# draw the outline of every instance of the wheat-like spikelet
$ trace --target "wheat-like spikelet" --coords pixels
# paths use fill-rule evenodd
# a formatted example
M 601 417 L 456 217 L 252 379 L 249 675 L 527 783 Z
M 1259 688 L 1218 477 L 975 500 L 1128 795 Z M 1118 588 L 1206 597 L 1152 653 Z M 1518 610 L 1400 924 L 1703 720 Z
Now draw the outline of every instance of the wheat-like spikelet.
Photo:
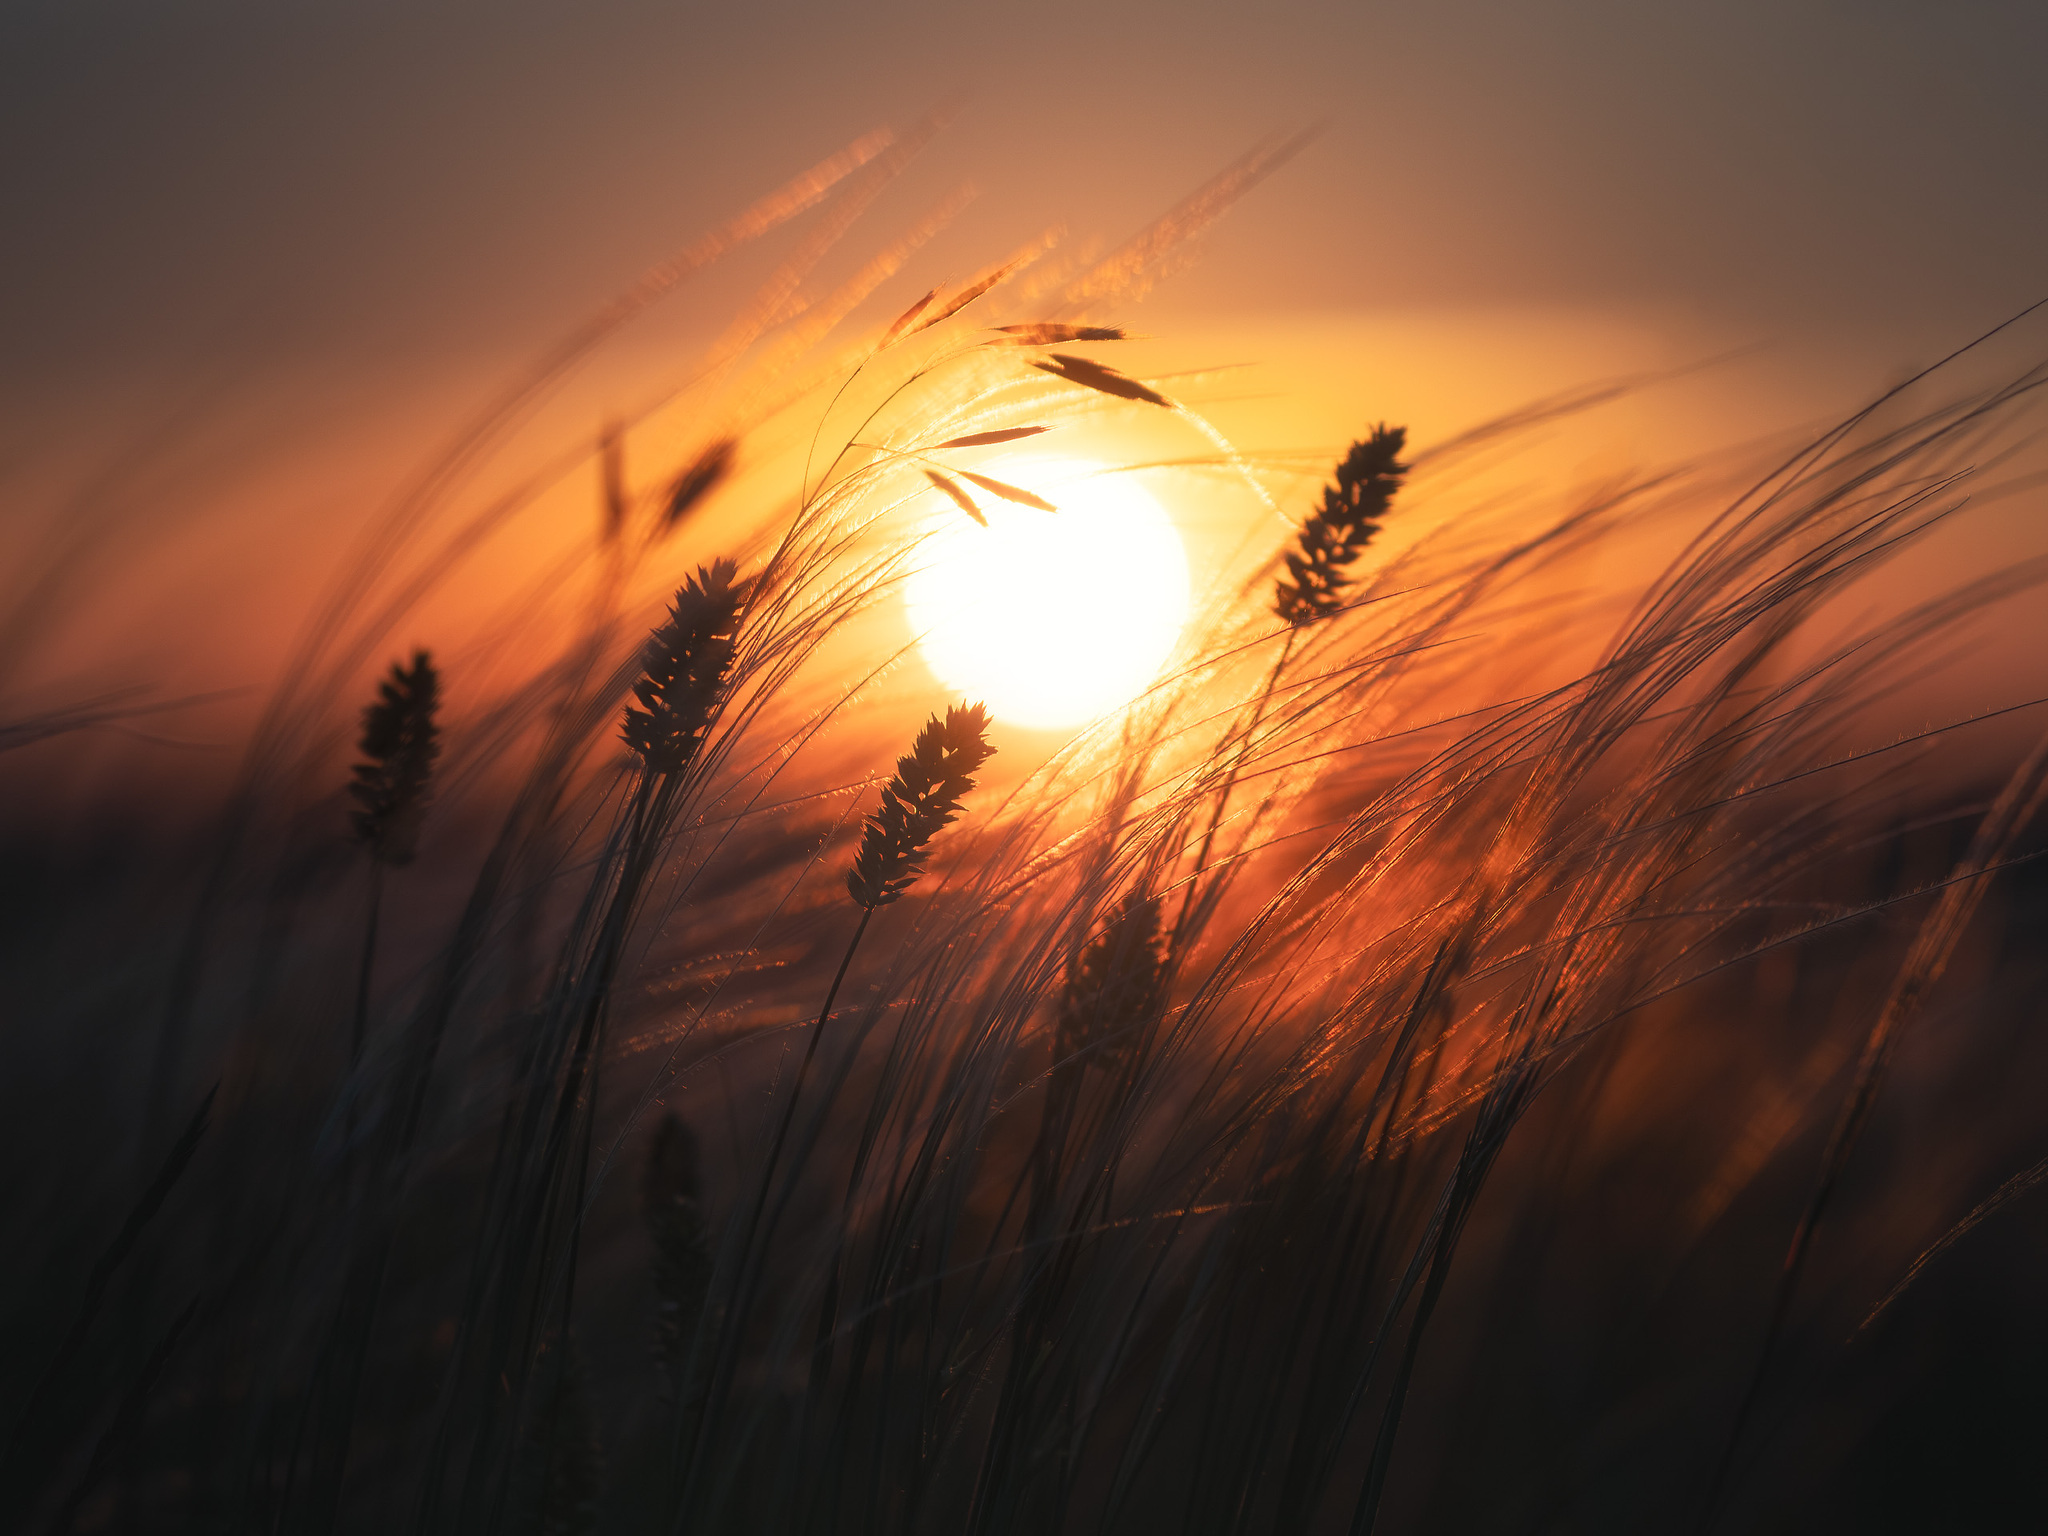
M 975 522 L 984 528 L 988 526 L 987 518 L 973 498 L 952 478 L 936 470 L 926 468 L 924 472 L 933 485 L 955 503 Z
M 732 435 L 721 435 L 708 444 L 674 479 L 667 495 L 660 530 L 664 534 L 671 532 L 684 520 L 730 476 L 737 452 L 737 441 Z
M 1397 459 L 1405 444 L 1406 428 L 1381 425 L 1366 439 L 1355 443 L 1337 469 L 1336 484 L 1324 488 L 1321 504 L 1301 526 L 1297 549 L 1284 557 L 1290 575 L 1276 582 L 1275 612 L 1290 625 L 1302 626 L 1339 610 L 1350 581 L 1348 567 L 1358 559 L 1376 533 L 1409 468 Z
M 846 879 L 852 899 L 868 911 L 898 900 L 923 871 L 915 861 L 936 833 L 959 816 L 962 798 L 974 787 L 973 775 L 994 752 L 986 737 L 988 718 L 985 706 L 978 704 L 949 707 L 943 723 L 935 716 L 921 729 L 910 754 L 899 758 L 896 773 L 882 791 L 882 804 L 867 822 L 862 843 Z
M 1005 325 L 993 328 L 1002 334 L 1001 344 L 1025 346 L 1054 345 L 1078 341 L 1105 342 L 1128 339 L 1121 327 L 1047 322 Z
M 1086 358 L 1062 353 L 1052 353 L 1049 360 L 1034 360 L 1033 367 L 1086 388 L 1111 396 L 1172 408 L 1172 401 L 1157 391 L 1120 371 Z
M 1167 968 L 1158 901 L 1140 892 L 1131 892 L 1124 897 L 1098 935 L 1084 947 L 1070 970 L 1060 998 L 1056 1042 L 1058 1060 L 1110 1064 L 1135 1050 L 1141 1029 L 1157 1014 L 1166 992 Z
M 678 590 L 667 622 L 653 632 L 646 649 L 645 673 L 633 690 L 640 707 L 627 706 L 621 735 L 628 747 L 641 757 L 652 774 L 674 774 L 686 766 L 697 752 L 733 657 L 739 611 L 744 599 L 744 586 L 736 580 L 735 562 L 720 559 L 701 569 Z
M 1206 868 L 1247 756 L 1291 658 L 1299 628 L 1340 610 L 1350 580 L 1349 569 L 1369 544 L 1409 468 L 1398 460 L 1407 429 L 1379 424 L 1366 439 L 1354 443 L 1336 469 L 1336 485 L 1324 487 L 1321 503 L 1300 528 L 1297 548 L 1284 556 L 1289 575 L 1276 581 L 1274 611 L 1289 625 L 1261 692 L 1254 699 L 1249 723 L 1237 737 L 1194 862 L 1198 872 Z M 1205 889 L 1197 881 L 1187 883 L 1168 948 L 1178 950 L 1198 919 Z M 1210 883 L 1206 898 L 1213 902 L 1218 886 Z
M 934 716 L 920 729 L 911 753 L 898 759 L 897 771 L 883 790 L 881 807 L 868 819 L 860 849 L 846 879 L 848 890 L 862 911 L 810 1034 L 763 1169 L 761 1184 L 742 1250 L 750 1253 L 803 1089 L 840 988 L 877 908 L 898 900 L 923 871 L 915 861 L 938 831 L 958 817 L 963 797 L 974 787 L 973 775 L 995 751 L 986 738 L 988 718 L 984 704 L 949 707 L 944 721 Z M 830 1375 L 840 1273 L 834 1260 L 820 1305 L 811 1374 L 814 1391 Z
M 1042 425 L 1031 425 L 977 432 L 955 437 L 934 445 L 934 449 L 949 449 L 1005 443 L 1045 433 L 1053 429 Z
M 412 861 L 424 812 L 430 799 L 433 765 L 439 753 L 439 733 L 435 718 L 439 702 L 439 680 L 427 651 L 417 651 L 410 669 L 394 662 L 389 676 L 379 684 L 379 699 L 365 709 L 359 748 L 367 760 L 354 766 L 349 792 L 360 804 L 351 817 L 354 837 L 366 845 L 377 863 L 399 867 Z

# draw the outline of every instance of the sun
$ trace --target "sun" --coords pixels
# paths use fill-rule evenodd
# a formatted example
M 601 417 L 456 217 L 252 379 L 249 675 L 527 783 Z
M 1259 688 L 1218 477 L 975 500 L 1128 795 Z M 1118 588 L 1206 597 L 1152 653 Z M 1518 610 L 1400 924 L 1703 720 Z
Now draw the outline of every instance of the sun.
M 997 718 L 1024 727 L 1054 728 L 1079 724 L 1124 704 L 1151 684 L 1172 652 L 1186 619 L 1189 600 L 1188 564 L 1180 535 L 1163 507 L 1128 475 L 1069 460 L 991 466 L 991 472 L 1056 504 L 1052 513 L 976 493 L 988 525 L 980 526 L 942 496 L 904 587 L 908 617 L 926 663 L 948 689 L 985 703 Z

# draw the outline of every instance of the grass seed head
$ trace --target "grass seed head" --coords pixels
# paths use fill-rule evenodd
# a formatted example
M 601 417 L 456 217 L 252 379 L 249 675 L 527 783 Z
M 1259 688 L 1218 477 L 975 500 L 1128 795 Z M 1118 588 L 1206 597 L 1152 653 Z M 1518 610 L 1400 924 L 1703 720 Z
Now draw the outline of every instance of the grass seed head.
M 1035 258 L 1033 253 L 1014 258 L 986 271 L 942 302 L 930 305 L 904 333 L 911 334 L 937 324 L 957 313 L 978 298 L 1003 282 Z
M 999 444 L 1045 433 L 1052 428 L 1040 425 L 1033 425 L 974 433 L 950 439 L 935 445 L 935 449 L 949 449 Z
M 667 622 L 653 632 L 647 645 L 644 675 L 632 690 L 640 705 L 626 707 L 622 735 L 627 746 L 641 757 L 651 773 L 677 773 L 695 757 L 734 658 L 739 612 L 746 592 L 733 561 L 722 559 L 702 568 L 678 590 Z
M 931 307 L 938 298 L 941 290 L 935 287 L 922 296 L 897 318 L 883 335 L 878 347 L 885 347 L 906 333 Z
M 1327 616 L 1343 606 L 1344 594 L 1351 581 L 1349 569 L 1369 544 L 1409 468 L 1397 459 L 1405 444 L 1406 428 L 1377 425 L 1367 439 L 1356 442 L 1338 466 L 1335 486 L 1325 485 L 1321 503 L 1301 527 L 1297 549 L 1284 557 L 1289 574 L 1276 583 L 1275 612 L 1290 625 L 1301 626 Z
M 354 837 L 367 846 L 374 860 L 393 867 L 412 862 L 425 809 L 431 797 L 433 765 L 439 753 L 439 733 L 435 718 L 439 702 L 439 679 L 426 650 L 416 651 L 411 668 L 393 662 L 389 676 L 379 684 L 379 698 L 365 709 L 359 747 L 366 760 L 355 765 L 349 791 L 359 804 L 351 816 Z
M 607 424 L 600 438 L 599 451 L 602 514 L 601 537 L 606 544 L 615 542 L 624 531 L 630 508 L 630 500 L 626 485 L 623 432 L 617 422 Z
M 952 477 L 927 467 L 924 472 L 933 485 L 948 497 L 975 522 L 984 528 L 988 526 L 987 518 L 973 498 Z
M 987 740 L 988 716 L 983 704 L 949 707 L 943 723 L 936 715 L 920 730 L 911 753 L 898 759 L 897 770 L 883 790 L 881 805 L 867 822 L 860 848 L 846 878 L 849 891 L 856 903 L 869 910 L 896 901 L 924 871 L 916 861 L 936 833 L 959 816 L 963 798 L 974 787 L 973 775 L 995 751 Z
M 1173 404 L 1167 397 L 1139 381 L 1105 365 L 1074 355 L 1053 352 L 1047 360 L 1034 361 L 1032 366 L 1060 378 L 1104 394 L 1170 408 Z
M 1058 509 L 1055 504 L 1036 494 L 1016 485 L 989 476 L 966 470 L 959 470 L 960 476 L 987 491 L 1003 499 L 1039 510 L 1055 513 Z
M 662 534 L 670 533 L 729 476 L 736 456 L 737 442 L 732 436 L 721 436 L 710 443 L 678 475 L 672 484 L 665 507 L 661 529 Z
M 1003 335 L 1000 344 L 1034 346 L 1077 342 L 1106 342 L 1128 339 L 1120 327 L 1041 322 L 1037 323 L 1008 325 L 994 328 Z
M 1085 946 L 1070 970 L 1060 999 L 1056 1044 L 1057 1058 L 1063 1061 L 1083 1056 L 1088 1064 L 1108 1065 L 1134 1051 L 1146 1025 L 1156 1017 L 1166 995 L 1167 961 L 1157 899 L 1136 891 L 1124 897 L 1096 937 Z

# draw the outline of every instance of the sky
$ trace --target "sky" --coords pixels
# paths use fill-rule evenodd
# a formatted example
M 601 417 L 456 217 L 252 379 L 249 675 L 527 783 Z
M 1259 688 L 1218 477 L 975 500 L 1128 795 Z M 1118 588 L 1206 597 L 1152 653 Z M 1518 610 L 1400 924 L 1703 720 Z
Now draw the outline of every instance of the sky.
M 1205 238 L 1198 261 L 1121 319 L 1167 341 L 1143 357 L 1158 368 L 1253 364 L 1230 426 L 1286 447 L 1340 446 L 1359 420 L 1398 411 L 1427 436 L 1589 379 L 1740 353 L 1755 360 L 1637 425 L 1611 451 L 1654 457 L 1823 418 L 2048 294 L 2048 6 L 2004 0 L 1949 3 L 1358 3 L 1054 0 L 1029 6 L 742 4 L 186 0 L 13 0 L 0 24 L 0 537 L 61 526 L 98 475 L 183 433 L 184 459 L 128 511 L 138 550 L 204 503 L 230 520 L 131 578 L 223 583 L 233 547 L 251 571 L 286 558 L 264 540 L 266 520 L 347 526 L 501 376 L 666 254 L 862 133 L 940 110 L 948 124 L 835 259 L 843 271 L 958 187 L 977 197 L 877 301 L 873 321 L 936 278 L 963 276 L 1050 226 L 1115 243 L 1258 142 L 1311 127 L 1319 134 Z M 709 272 L 642 343 L 654 351 L 710 334 L 760 268 Z M 233 598 L 289 621 L 298 596 L 244 583 Z
M 2032 3 L 1428 4 L 1053 3 L 1018 6 L 595 3 L 342 4 L 15 0 L 0 23 L 0 200 L 11 211 L 4 251 L 7 382 L 319 351 L 473 347 L 560 322 L 667 248 L 869 127 L 950 105 L 954 125 L 920 172 L 931 188 L 972 177 L 983 200 L 962 241 L 1054 220 L 1114 236 L 1264 136 L 1319 122 L 1323 136 L 1219 235 L 1206 261 L 1165 296 L 1179 313 L 1520 304 L 1666 305 L 1745 339 L 1840 332 L 1916 346 L 1998 318 L 2047 293 L 2048 9 Z

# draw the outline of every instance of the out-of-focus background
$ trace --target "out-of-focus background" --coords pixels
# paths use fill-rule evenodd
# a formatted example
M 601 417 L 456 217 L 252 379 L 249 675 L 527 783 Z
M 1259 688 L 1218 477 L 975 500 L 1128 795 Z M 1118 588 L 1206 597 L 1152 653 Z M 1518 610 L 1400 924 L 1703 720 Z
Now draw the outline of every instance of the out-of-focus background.
M 1554 449 L 1566 477 L 1682 461 L 1820 423 L 2048 293 L 2048 98 L 2037 88 L 2048 18 L 2038 6 L 1493 4 L 683 5 L 647 3 L 292 6 L 24 0 L 0 19 L 0 455 L 6 547 L 17 553 L 96 515 L 119 526 L 94 549 L 97 594 L 15 670 L 15 686 L 59 698 L 134 678 L 171 690 L 265 684 L 277 645 L 249 643 L 252 623 L 281 636 L 304 613 L 302 585 L 418 461 L 519 365 L 663 256 L 861 133 L 938 111 L 948 124 L 818 272 L 826 287 L 962 187 L 977 195 L 858 317 L 878 321 L 941 276 L 961 277 L 1056 226 L 1068 251 L 1118 243 L 1257 143 L 1309 127 L 1321 132 L 1199 242 L 1198 261 L 1112 316 L 1157 339 L 1131 366 L 1154 372 L 1218 369 L 1183 391 L 1246 446 L 1333 451 L 1372 418 L 1405 419 L 1422 442 L 1557 390 L 1627 374 L 1708 366 L 1577 429 Z M 755 260 L 715 266 L 665 301 L 574 380 L 547 423 L 556 444 L 579 439 L 688 367 L 759 279 Z

